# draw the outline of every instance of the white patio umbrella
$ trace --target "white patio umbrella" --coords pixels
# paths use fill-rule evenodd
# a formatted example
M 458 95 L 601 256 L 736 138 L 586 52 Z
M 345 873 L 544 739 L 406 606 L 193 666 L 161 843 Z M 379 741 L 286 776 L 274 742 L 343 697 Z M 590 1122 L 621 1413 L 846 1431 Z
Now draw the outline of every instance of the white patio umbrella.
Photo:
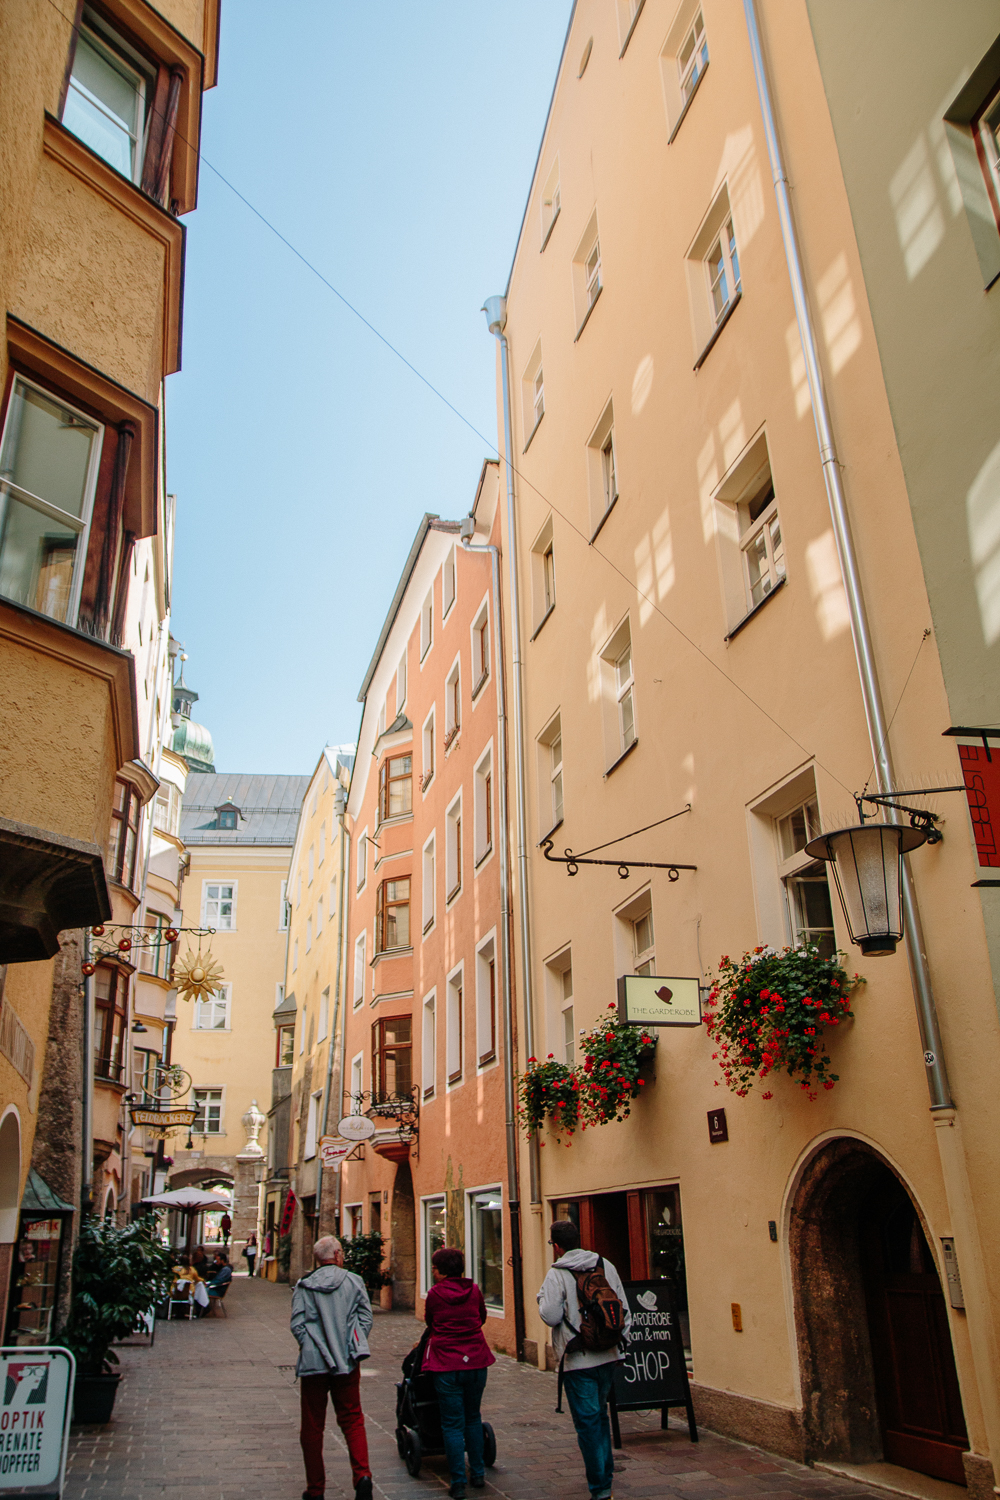
M 194 1217 L 198 1212 L 228 1208 L 231 1202 L 230 1197 L 189 1186 L 143 1198 L 142 1202 L 157 1207 L 168 1208 L 189 1215 L 187 1241 L 190 1252 L 194 1223 Z

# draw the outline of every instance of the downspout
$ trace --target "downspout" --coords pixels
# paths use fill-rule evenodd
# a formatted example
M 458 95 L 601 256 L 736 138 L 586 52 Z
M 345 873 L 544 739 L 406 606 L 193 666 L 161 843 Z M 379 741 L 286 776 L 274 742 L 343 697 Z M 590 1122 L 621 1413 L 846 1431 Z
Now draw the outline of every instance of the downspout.
M 534 1057 L 533 991 L 529 918 L 528 859 L 523 737 L 523 697 L 515 502 L 513 467 L 508 344 L 503 330 L 506 322 L 506 297 L 488 298 L 484 306 L 490 332 L 499 339 L 501 355 L 507 511 L 507 529 L 510 557 L 509 574 L 514 723 L 514 762 L 517 822 L 517 876 L 520 921 L 525 1023 L 524 1038 L 527 1057 Z M 531 1205 L 540 1204 L 538 1133 L 532 1132 L 528 1142 Z
M 491 544 L 472 546 L 475 519 L 471 516 L 462 524 L 461 541 L 467 551 L 491 554 L 493 614 L 495 624 L 497 673 L 497 762 L 501 906 L 501 977 L 503 1005 L 505 1123 L 516 1354 L 519 1361 L 524 1359 L 525 1322 L 516 1121 L 513 998 L 510 957 L 510 888 L 507 791 L 507 724 L 500 591 L 499 548 Z
M 338 778 L 335 794 L 335 808 L 340 826 L 339 880 L 338 893 L 339 906 L 333 1013 L 328 1050 L 327 1066 L 320 1120 L 320 1137 L 328 1131 L 328 1118 L 335 1056 L 337 1052 L 337 1030 L 341 1009 L 341 983 L 344 933 L 342 917 L 345 900 L 345 867 L 344 790 Z M 322 1153 L 320 1149 L 317 1171 L 316 1201 L 317 1205 L 317 1227 L 321 1236 L 323 1230 L 321 1219 L 322 1209 L 323 1166 Z
M 946 1195 L 970 1312 L 968 1324 L 973 1362 L 991 1454 L 1000 1456 L 1000 1389 L 998 1351 L 993 1327 L 991 1293 L 982 1255 L 981 1241 L 958 1116 L 950 1092 L 918 906 L 907 857 L 902 857 L 902 888 L 906 949 Z M 762 51 L 755 0 L 744 0 L 744 10 L 774 189 L 834 533 L 845 589 L 873 759 L 886 790 L 895 784 L 876 667 L 831 422 L 823 384 L 788 189 Z M 903 821 L 896 810 L 889 810 L 891 822 Z
M 349 936 L 348 902 L 346 884 L 350 867 L 350 848 L 351 836 L 346 827 L 346 793 L 345 800 L 339 816 L 342 846 L 341 857 L 340 930 L 338 937 L 338 971 L 343 977 L 342 989 L 347 979 L 343 974 L 341 955 L 346 952 Z M 340 1052 L 340 1089 L 342 1102 L 346 1060 L 346 1002 L 342 1012 Z M 335 1207 L 334 1211 L 339 1225 L 341 1212 L 343 1169 L 343 1162 L 336 1174 Z
M 84 1214 L 90 1213 L 93 1185 L 93 1107 L 94 1087 L 93 1083 L 94 1051 L 94 996 L 93 975 L 84 975 L 83 986 L 83 1061 L 81 1094 L 82 1124 L 81 1209 Z M 89 928 L 84 928 L 83 960 L 88 966 L 91 962 L 91 934 Z

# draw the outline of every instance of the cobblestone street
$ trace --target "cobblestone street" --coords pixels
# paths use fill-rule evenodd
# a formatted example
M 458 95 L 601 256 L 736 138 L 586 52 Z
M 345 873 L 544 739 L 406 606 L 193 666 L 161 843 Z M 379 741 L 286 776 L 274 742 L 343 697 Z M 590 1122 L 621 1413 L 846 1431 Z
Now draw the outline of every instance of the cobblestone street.
M 298 1395 L 293 1375 L 296 1347 L 288 1329 L 290 1289 L 237 1277 L 227 1300 L 228 1318 L 158 1324 L 153 1348 L 128 1346 L 119 1351 L 124 1372 L 113 1423 L 103 1428 L 73 1428 L 65 1500 L 297 1500 L 304 1486 L 298 1435 Z M 680 1413 L 673 1413 L 669 1432 L 660 1431 L 658 1414 L 622 1414 L 623 1450 L 616 1455 L 616 1497 L 676 1496 L 680 1499 L 821 1500 L 821 1496 L 863 1500 L 871 1490 L 708 1434 L 693 1448 Z M 587 1500 L 583 1470 L 569 1415 L 555 1415 L 556 1378 L 500 1356 L 490 1372 L 483 1410 L 497 1432 L 498 1458 L 484 1494 L 520 1500 Z M 443 1456 L 427 1458 L 418 1480 L 411 1479 L 397 1455 L 395 1440 L 395 1387 L 402 1358 L 417 1338 L 418 1326 L 410 1314 L 377 1314 L 362 1388 L 376 1494 L 392 1500 L 439 1496 L 448 1486 Z M 331 1409 L 327 1429 L 328 1497 L 352 1494 L 346 1452 Z

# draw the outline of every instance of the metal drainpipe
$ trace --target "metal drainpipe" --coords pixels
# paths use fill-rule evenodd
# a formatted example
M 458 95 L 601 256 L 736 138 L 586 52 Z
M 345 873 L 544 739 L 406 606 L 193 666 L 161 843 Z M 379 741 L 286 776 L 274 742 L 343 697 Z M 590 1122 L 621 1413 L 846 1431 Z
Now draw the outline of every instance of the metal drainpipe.
M 763 58 L 755 0 L 744 0 L 744 9 L 781 230 L 835 539 L 849 608 L 852 633 L 873 758 L 885 789 L 894 787 L 894 775 L 876 666 L 831 422 L 825 394 L 788 189 Z M 926 1070 L 932 1112 L 953 1109 L 917 901 L 907 857 L 902 858 L 902 886 L 906 948 Z M 903 822 L 898 812 L 889 810 L 890 821 Z
M 491 297 L 484 306 L 490 331 L 500 342 L 503 403 L 508 537 L 510 556 L 509 575 L 514 722 L 514 754 L 518 852 L 517 857 L 524 1001 L 526 1057 L 534 1057 L 533 993 L 528 890 L 528 854 L 524 776 L 522 662 L 521 655 L 514 482 L 513 473 L 508 344 L 503 330 L 506 322 L 506 297 Z M 537 1134 L 533 1132 L 529 1139 L 529 1171 L 531 1204 L 540 1204 L 539 1152 Z
M 338 931 L 333 1013 L 328 1050 L 327 1066 L 320 1120 L 320 1137 L 328 1130 L 328 1115 L 335 1055 L 337 1051 L 337 1027 L 340 1015 L 343 944 L 344 935 L 342 918 L 345 890 L 345 870 L 344 849 L 345 839 L 343 811 L 339 811 L 340 839 L 338 902 Z M 321 1151 L 317 1166 L 317 1230 L 322 1234 L 321 1212 L 322 1208 L 323 1164 Z M 343 789 L 339 777 L 335 797 L 343 806 Z
M 93 1086 L 94 992 L 92 975 L 85 975 L 83 981 L 84 1003 L 83 1032 L 83 1061 L 81 1094 L 82 1116 L 82 1136 L 81 1207 L 83 1213 L 90 1212 L 93 1186 Z M 83 961 L 89 964 L 91 960 L 91 935 L 88 927 L 84 932 Z
M 499 548 L 491 544 L 473 546 L 474 520 L 469 516 L 469 533 L 463 524 L 462 545 L 469 552 L 489 553 L 491 558 L 494 627 L 496 638 L 497 684 L 497 768 L 501 902 L 501 978 L 503 998 L 504 1077 L 506 1146 L 516 1353 L 519 1360 L 524 1358 L 525 1321 L 520 1213 L 513 1041 L 514 1034 L 510 952 L 510 886 L 506 776 L 507 754 L 507 722 L 501 626 Z
M 346 886 L 347 876 L 350 871 L 350 852 L 351 836 L 346 827 L 346 793 L 344 811 L 339 814 L 342 847 L 341 864 L 342 871 L 340 900 L 341 934 L 338 938 L 338 955 L 347 951 L 349 936 L 349 923 L 348 900 Z M 340 1089 L 342 1102 L 346 1059 L 346 1001 L 342 1009 L 340 1056 Z M 339 1225 L 341 1211 L 344 1162 L 336 1173 L 335 1214 Z M 342 989 L 346 984 L 346 977 L 341 968 L 341 962 L 338 956 L 338 970 L 343 976 Z

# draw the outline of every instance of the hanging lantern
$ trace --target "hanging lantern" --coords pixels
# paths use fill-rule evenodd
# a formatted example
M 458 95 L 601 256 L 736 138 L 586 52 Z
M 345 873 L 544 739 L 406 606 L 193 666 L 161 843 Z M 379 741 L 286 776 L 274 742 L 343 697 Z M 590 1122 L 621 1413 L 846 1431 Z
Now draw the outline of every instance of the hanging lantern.
M 174 974 L 178 997 L 184 1000 L 202 1000 L 210 997 L 216 992 L 223 977 L 223 968 L 213 957 L 210 951 L 202 955 L 200 947 L 196 953 L 189 951 L 175 967 Z
M 901 856 L 927 841 L 925 830 L 900 825 L 869 822 L 824 834 L 807 843 L 806 852 L 811 856 L 831 863 L 839 895 L 852 940 L 865 956 L 882 956 L 894 953 L 903 931 Z

